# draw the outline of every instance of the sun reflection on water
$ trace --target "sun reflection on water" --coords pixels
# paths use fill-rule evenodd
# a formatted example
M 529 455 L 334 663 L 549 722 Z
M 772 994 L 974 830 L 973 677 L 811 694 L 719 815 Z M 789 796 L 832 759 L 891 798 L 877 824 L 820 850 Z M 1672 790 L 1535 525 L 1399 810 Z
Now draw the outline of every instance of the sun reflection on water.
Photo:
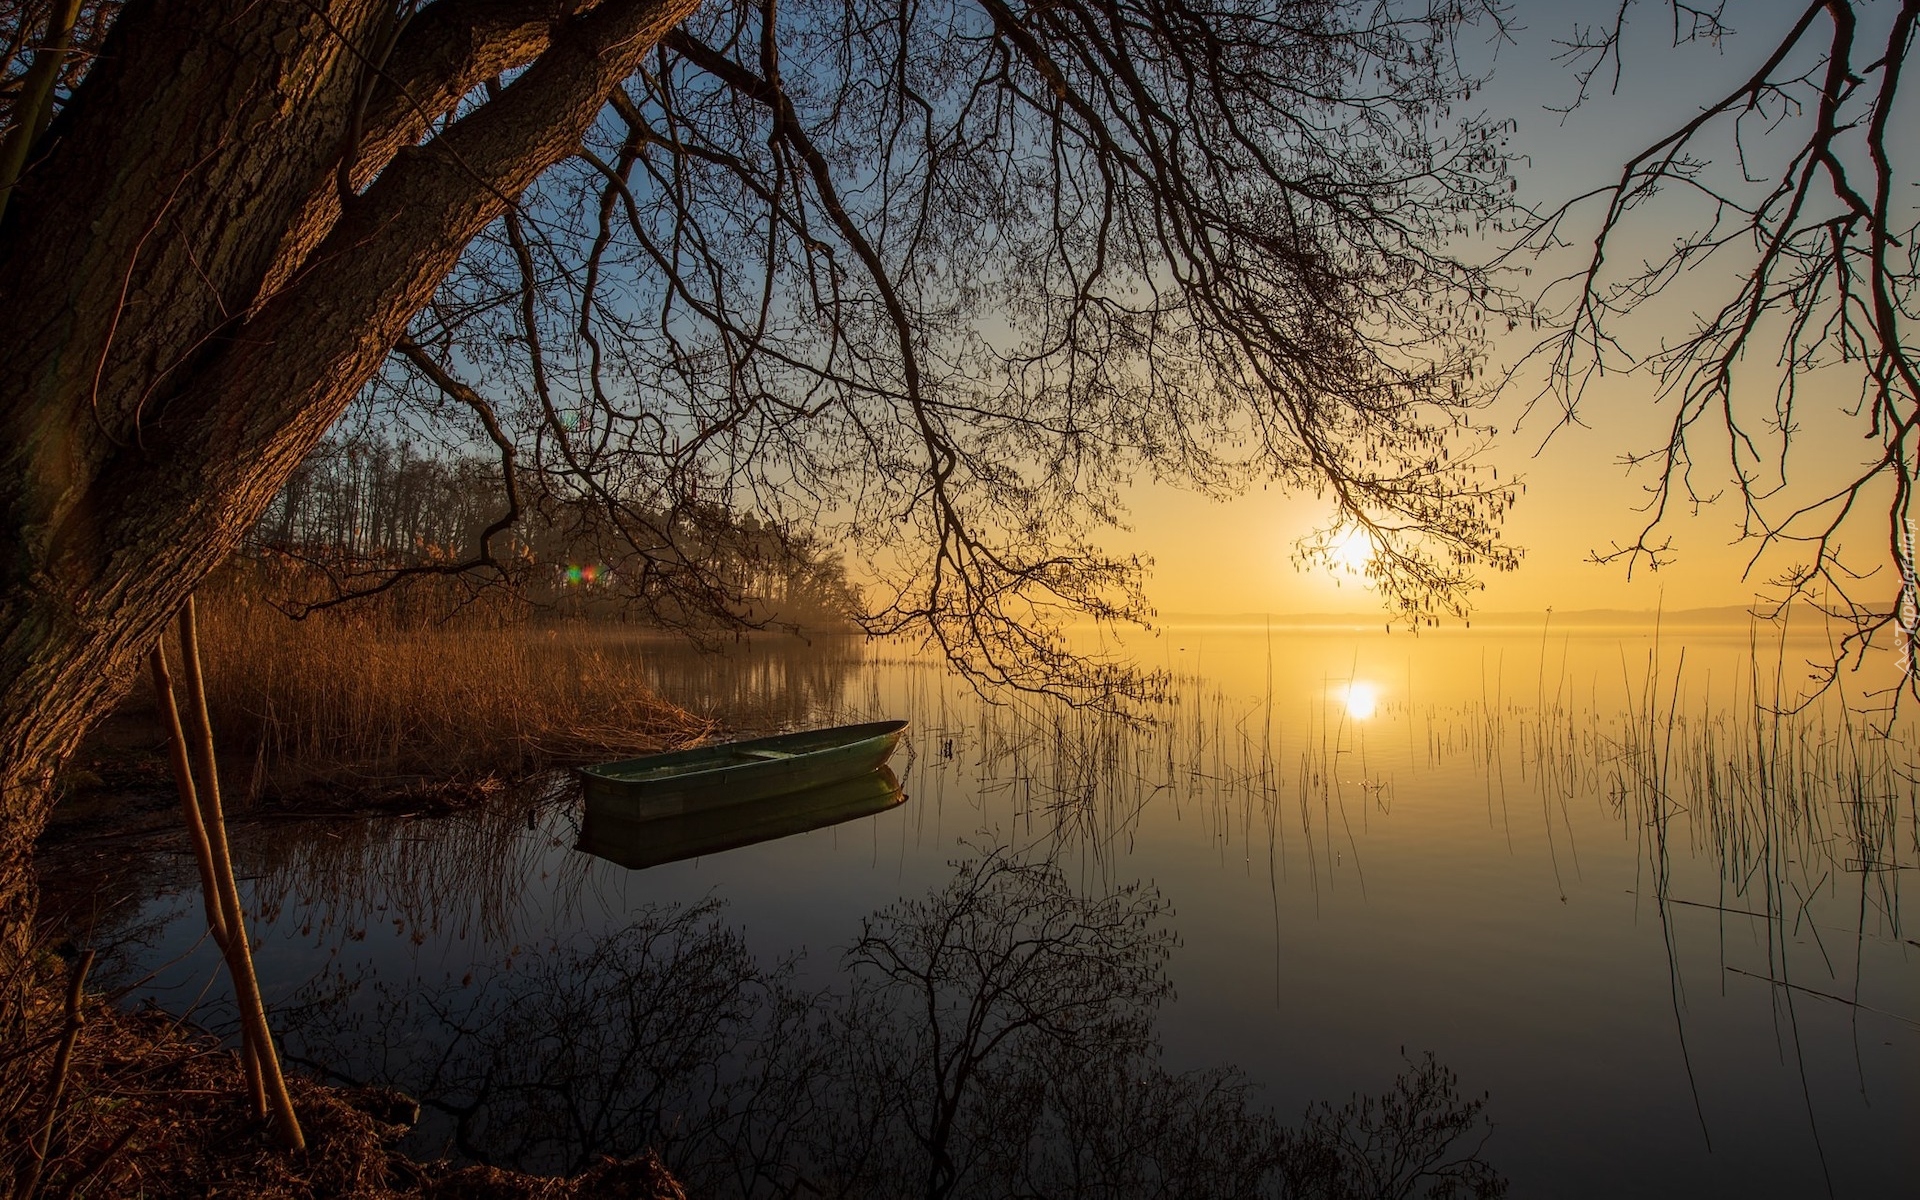
M 1355 680 L 1344 686 L 1342 698 L 1349 716 L 1356 720 L 1366 720 L 1375 716 L 1378 700 L 1378 688 L 1373 683 Z

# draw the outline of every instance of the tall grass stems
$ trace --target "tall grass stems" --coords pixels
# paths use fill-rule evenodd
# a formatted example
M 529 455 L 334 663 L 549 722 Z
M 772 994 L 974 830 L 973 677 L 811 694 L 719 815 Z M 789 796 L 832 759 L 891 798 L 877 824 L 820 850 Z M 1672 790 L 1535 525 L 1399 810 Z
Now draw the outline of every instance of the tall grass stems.
M 323 781 L 377 784 L 454 775 L 521 775 L 556 763 L 643 753 L 689 744 L 711 734 L 715 724 L 663 699 L 644 682 L 642 661 L 657 643 L 608 635 L 600 625 L 572 625 L 555 628 L 475 619 L 403 624 L 378 614 L 326 613 L 295 622 L 268 605 L 228 592 L 211 598 L 202 613 L 208 707 L 226 752 L 253 756 L 253 791 Z

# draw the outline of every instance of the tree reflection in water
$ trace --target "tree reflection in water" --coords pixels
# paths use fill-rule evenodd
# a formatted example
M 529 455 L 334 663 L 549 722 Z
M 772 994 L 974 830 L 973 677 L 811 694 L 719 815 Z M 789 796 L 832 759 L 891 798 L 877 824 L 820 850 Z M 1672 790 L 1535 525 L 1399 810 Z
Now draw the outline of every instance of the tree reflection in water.
M 865 919 L 837 988 L 811 992 L 798 987 L 793 962 L 763 967 L 715 902 L 650 909 L 613 936 L 559 944 L 478 985 L 426 991 L 378 986 L 380 1003 L 351 1017 L 338 1004 L 307 1004 L 292 1035 L 316 1063 L 365 1063 L 366 1080 L 406 1089 L 429 1108 L 416 1150 L 450 1147 L 475 1160 L 534 1169 L 576 1171 L 600 1157 L 657 1148 L 696 1195 L 883 1197 L 1491 1197 L 1505 1194 L 1505 1183 L 1478 1154 L 1486 1130 L 1481 1101 L 1461 1098 L 1451 1073 L 1428 1058 L 1411 1065 L 1387 1095 L 1316 1110 L 1291 1129 L 1252 1102 L 1248 1083 L 1231 1068 L 1175 1074 L 1162 1066 L 1155 1017 L 1170 992 L 1164 966 L 1174 943 L 1167 904 L 1152 887 L 1134 884 L 1095 898 L 1076 893 L 1053 860 L 994 848 L 958 864 L 946 886 L 920 899 L 899 901 Z

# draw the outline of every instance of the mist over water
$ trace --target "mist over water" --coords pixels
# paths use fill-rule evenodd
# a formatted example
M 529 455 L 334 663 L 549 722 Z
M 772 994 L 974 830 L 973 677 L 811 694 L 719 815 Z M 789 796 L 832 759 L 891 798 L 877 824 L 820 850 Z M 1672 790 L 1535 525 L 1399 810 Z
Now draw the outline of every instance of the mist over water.
M 1133 997 L 1168 1077 L 1229 1066 L 1245 1075 L 1248 1112 L 1270 1107 L 1289 1123 L 1311 1103 L 1382 1090 L 1430 1050 L 1492 1127 L 1481 1152 L 1521 1196 L 1900 1195 L 1920 1168 L 1920 934 L 1906 889 L 1919 862 L 1911 722 L 1884 736 L 1856 710 L 1879 682 L 1855 676 L 1796 714 L 1777 712 L 1828 650 L 1822 638 L 1755 641 L 1745 629 L 1554 628 L 1394 633 L 1256 626 L 1171 628 L 1133 648 L 1172 679 L 1167 700 L 1133 720 L 1041 702 L 989 705 L 939 663 L 897 646 L 754 641 L 723 657 L 635 641 L 614 657 L 665 694 L 748 730 L 895 717 L 914 723 L 893 764 L 909 799 L 875 817 L 636 872 L 576 850 L 580 802 L 563 779 L 513 795 L 489 812 L 437 819 L 352 819 L 236 826 L 235 853 L 249 910 L 261 914 L 259 970 L 292 1052 L 359 1080 L 468 1085 L 421 1069 L 455 1042 L 461 1013 L 513 1014 L 563 991 L 564 968 L 650 928 L 669 929 L 758 988 L 860 999 L 851 959 L 867 918 L 952 887 L 957 860 L 1043 863 L 1065 890 L 1054 903 L 1093 906 L 1144 889 L 1164 905 L 1147 925 L 1166 931 L 1165 995 Z M 140 994 L 220 1024 L 219 979 L 188 867 L 157 865 L 151 901 L 121 920 L 123 979 L 154 973 Z M 455 1120 L 429 1112 L 414 1149 L 455 1148 Z M 1219 1129 L 1244 1118 L 1188 1100 Z

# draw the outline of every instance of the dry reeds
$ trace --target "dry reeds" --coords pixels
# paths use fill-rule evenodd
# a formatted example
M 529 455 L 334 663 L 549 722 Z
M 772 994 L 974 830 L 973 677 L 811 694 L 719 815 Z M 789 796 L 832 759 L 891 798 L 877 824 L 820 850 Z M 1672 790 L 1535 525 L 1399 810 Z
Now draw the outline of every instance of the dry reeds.
M 227 749 L 254 755 L 254 790 L 322 781 L 400 782 L 409 778 L 496 774 L 516 777 L 555 763 L 646 752 L 690 744 L 711 732 L 712 724 L 658 697 L 643 684 L 633 644 L 605 637 L 594 625 L 545 630 L 526 625 L 473 622 L 403 626 L 378 614 L 326 613 L 295 622 L 266 604 L 231 591 L 211 598 L 202 609 L 202 639 L 211 651 L 206 680 L 208 704 Z

